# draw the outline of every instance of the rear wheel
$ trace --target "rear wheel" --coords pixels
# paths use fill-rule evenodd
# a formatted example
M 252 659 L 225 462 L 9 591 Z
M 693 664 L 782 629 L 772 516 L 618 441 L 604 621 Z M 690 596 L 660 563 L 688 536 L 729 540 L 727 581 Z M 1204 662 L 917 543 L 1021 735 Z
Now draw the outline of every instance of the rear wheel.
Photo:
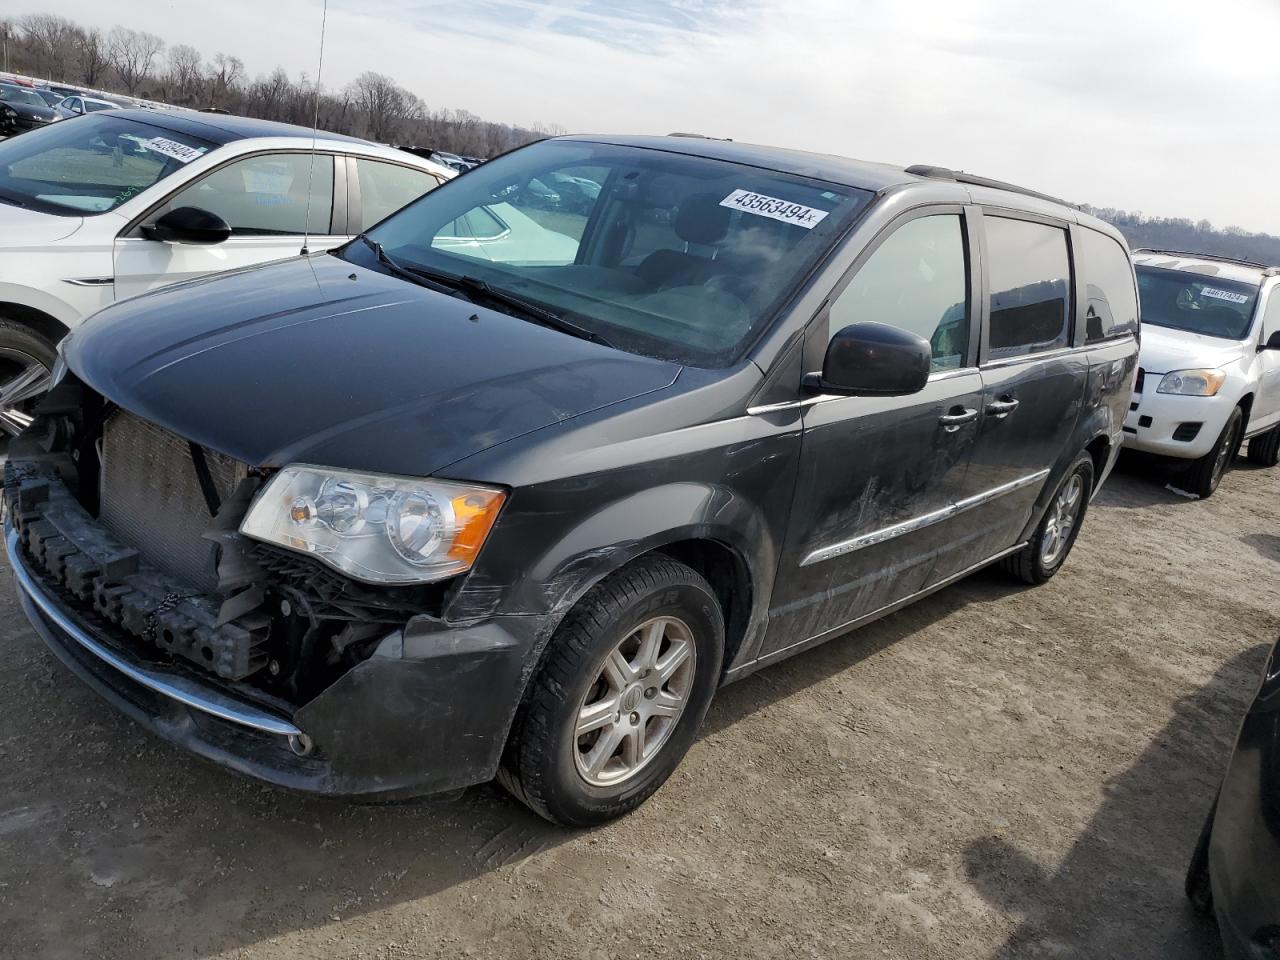
M 0 319 L 0 437 L 14 437 L 31 422 L 31 411 L 37 399 L 48 390 L 56 353 L 55 345 L 25 326 Z
M 1280 425 L 1268 431 L 1249 440 L 1247 447 L 1247 456 L 1250 461 L 1264 467 L 1273 467 L 1280 463 Z
M 1204 456 L 1193 462 L 1179 486 L 1203 499 L 1207 498 L 1215 492 L 1224 474 L 1234 459 L 1239 447 L 1243 425 L 1243 411 L 1237 407 L 1232 413 L 1212 449 Z
M 1005 569 L 1025 582 L 1034 585 L 1043 583 L 1054 576 L 1061 567 L 1075 542 L 1087 511 L 1089 497 L 1093 489 L 1094 467 L 1092 457 L 1085 451 L 1072 463 L 1051 499 L 1043 517 L 1033 536 L 1024 548 L 1002 561 Z
M 639 806 L 662 785 L 692 744 L 717 686 L 724 644 L 723 618 L 717 599 L 707 582 L 690 567 L 656 554 L 637 561 L 597 585 L 573 609 L 549 642 L 549 649 L 516 718 L 499 773 L 499 781 L 521 801 L 550 821 L 569 826 L 590 826 L 624 815 Z

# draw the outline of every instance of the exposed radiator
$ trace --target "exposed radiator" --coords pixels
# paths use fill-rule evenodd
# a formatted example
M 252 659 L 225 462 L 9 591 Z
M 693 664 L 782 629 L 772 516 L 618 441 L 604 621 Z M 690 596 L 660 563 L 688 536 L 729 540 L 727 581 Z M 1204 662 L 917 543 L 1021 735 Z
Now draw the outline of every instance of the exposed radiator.
M 210 592 L 216 584 L 214 544 L 201 536 L 210 526 L 211 518 L 187 440 L 125 411 L 116 412 L 108 421 L 103 432 L 100 520 L 115 534 L 163 570 L 201 590 Z M 220 501 L 226 500 L 247 472 L 244 463 L 205 448 L 205 459 Z

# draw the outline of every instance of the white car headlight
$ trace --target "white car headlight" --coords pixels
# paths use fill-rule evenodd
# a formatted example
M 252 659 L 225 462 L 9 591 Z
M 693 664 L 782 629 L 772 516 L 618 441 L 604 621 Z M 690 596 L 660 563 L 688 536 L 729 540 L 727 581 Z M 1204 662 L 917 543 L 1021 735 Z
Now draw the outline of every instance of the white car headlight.
M 1215 369 L 1190 369 L 1170 372 L 1163 377 L 1157 389 L 1157 393 L 1204 397 L 1215 396 L 1225 381 L 1226 375 L 1223 371 Z
M 306 553 L 361 581 L 384 584 L 424 583 L 456 575 L 469 569 L 493 526 L 505 498 L 503 490 L 444 481 L 376 475 L 304 465 L 290 465 L 276 473 L 252 503 L 239 529 L 244 535 Z

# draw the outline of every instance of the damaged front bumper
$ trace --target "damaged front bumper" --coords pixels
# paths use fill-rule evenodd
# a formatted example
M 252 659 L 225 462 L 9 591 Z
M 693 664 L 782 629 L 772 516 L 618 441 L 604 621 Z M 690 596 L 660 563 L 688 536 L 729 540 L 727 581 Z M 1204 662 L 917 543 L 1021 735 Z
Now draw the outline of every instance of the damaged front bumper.
M 414 618 L 387 635 L 373 653 L 308 702 L 297 707 L 242 685 L 203 675 L 174 657 L 149 656 L 121 639 L 92 608 L 80 602 L 30 555 L 10 517 L 5 524 L 6 544 L 24 610 L 37 631 L 59 659 L 110 703 L 160 736 L 222 766 L 282 787 L 313 793 L 357 798 L 390 799 L 449 791 L 492 779 L 523 687 L 525 667 L 544 625 L 539 617 L 501 617 L 454 628 L 429 618 Z

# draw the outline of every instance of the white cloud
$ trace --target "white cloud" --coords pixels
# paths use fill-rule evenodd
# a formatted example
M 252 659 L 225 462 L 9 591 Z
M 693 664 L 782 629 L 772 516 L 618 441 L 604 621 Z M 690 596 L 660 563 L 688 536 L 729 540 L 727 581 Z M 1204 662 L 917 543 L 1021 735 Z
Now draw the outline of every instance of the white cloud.
M 491 120 L 555 122 L 573 131 L 654 132 L 685 130 L 903 163 L 930 162 L 978 171 L 1077 200 L 1280 233 L 1280 191 L 1270 184 L 1269 168 L 1280 155 L 1280 125 L 1273 120 L 1280 89 L 1274 54 L 1280 11 L 1274 0 L 1240 0 L 1210 8 L 1198 0 L 1077 0 L 1073 4 L 979 0 L 658 0 L 646 4 L 617 0 L 448 0 L 331 0 L 324 83 L 339 86 L 367 68 L 389 73 L 433 105 L 466 108 Z M 127 8 L 78 0 L 44 0 L 38 9 L 108 26 L 121 21 L 212 52 L 240 55 L 254 73 L 282 64 L 292 73 L 315 74 L 321 0 L 222 0 L 216 5 L 130 0 Z

